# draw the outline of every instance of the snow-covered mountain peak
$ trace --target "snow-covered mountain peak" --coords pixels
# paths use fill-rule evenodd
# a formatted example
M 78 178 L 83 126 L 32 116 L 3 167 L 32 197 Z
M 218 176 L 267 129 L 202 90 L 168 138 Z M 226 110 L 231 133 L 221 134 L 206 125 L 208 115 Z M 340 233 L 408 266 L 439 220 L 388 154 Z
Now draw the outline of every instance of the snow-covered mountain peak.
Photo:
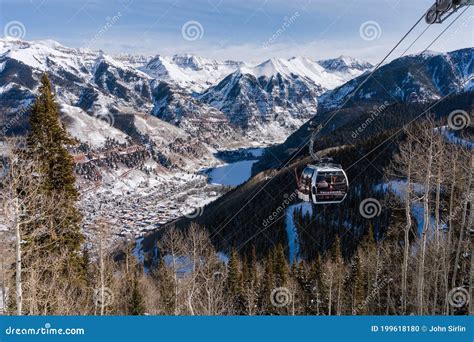
M 132 71 L 139 74 L 143 77 L 149 78 L 150 77 L 146 74 L 142 72 L 137 70 L 126 61 L 120 61 L 116 59 L 111 56 L 106 54 L 102 51 L 99 51 L 99 52 L 95 60 L 95 68 L 93 69 L 97 69 L 97 66 L 103 63 L 116 68 L 126 70 L 134 70 Z
M 356 71 L 363 72 L 374 67 L 371 63 L 357 59 L 352 57 L 342 55 L 337 58 L 318 61 L 318 63 L 326 69 L 330 71 L 337 72 L 341 72 Z
M 3 57 L 13 59 L 38 70 L 45 71 L 50 69 L 54 65 L 61 67 L 66 70 L 76 67 L 75 69 L 78 70 L 77 66 L 82 65 L 88 56 L 86 55 L 80 58 L 79 57 L 79 50 L 65 47 L 59 43 L 51 40 L 33 41 L 25 41 L 17 39 L 7 38 L 2 38 L 0 41 L 0 55 Z
M 204 58 L 189 54 L 182 54 L 171 56 L 162 56 L 158 55 L 151 59 L 145 66 L 139 69 L 158 80 L 170 82 L 192 91 L 200 92 L 217 83 L 225 77 L 239 68 L 242 62 L 227 61 L 223 62 Z
M 190 54 L 175 54 L 171 59 L 177 66 L 197 71 L 203 69 L 203 65 L 208 64 L 213 64 L 213 61 L 209 60 Z
M 445 55 L 444 53 L 431 50 L 428 50 L 418 55 L 425 59 L 430 58 L 437 56 Z M 410 56 L 415 56 L 416 54 L 412 55 Z
M 240 73 L 245 74 L 250 74 L 258 78 L 263 76 L 269 79 L 278 75 L 288 79 L 292 79 L 297 78 L 311 82 L 324 88 L 332 89 L 342 84 L 342 81 L 336 76 L 328 72 L 321 66 L 308 58 L 302 57 L 294 57 L 289 59 L 275 58 L 270 59 L 254 67 L 240 67 Z

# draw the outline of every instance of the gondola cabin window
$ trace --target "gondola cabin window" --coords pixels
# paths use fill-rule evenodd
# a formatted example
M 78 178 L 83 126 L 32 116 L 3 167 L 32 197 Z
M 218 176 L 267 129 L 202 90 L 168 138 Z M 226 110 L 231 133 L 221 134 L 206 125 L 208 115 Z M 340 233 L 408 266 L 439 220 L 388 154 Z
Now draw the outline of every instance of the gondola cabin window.
M 301 186 L 300 190 L 303 194 L 308 195 L 311 193 L 312 178 L 314 173 L 314 169 L 310 168 L 305 168 L 302 174 L 301 179 L 300 186 Z

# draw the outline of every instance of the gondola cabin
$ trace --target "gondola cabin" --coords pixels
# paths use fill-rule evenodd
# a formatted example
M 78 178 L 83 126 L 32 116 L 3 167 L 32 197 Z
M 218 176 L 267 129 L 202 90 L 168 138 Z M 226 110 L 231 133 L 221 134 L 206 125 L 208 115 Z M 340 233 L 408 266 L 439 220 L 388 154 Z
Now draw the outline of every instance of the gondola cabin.
M 298 196 L 302 201 L 311 202 L 315 204 L 336 204 L 340 203 L 346 198 L 348 190 L 348 179 L 346 174 L 340 165 L 334 164 L 320 164 L 316 165 L 307 165 L 303 171 L 298 182 Z

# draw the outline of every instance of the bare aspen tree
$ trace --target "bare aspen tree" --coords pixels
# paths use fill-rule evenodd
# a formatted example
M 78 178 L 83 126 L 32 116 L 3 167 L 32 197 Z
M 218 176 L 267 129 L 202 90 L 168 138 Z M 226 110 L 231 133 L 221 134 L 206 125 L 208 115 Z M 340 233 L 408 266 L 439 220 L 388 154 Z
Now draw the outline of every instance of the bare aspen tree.
M 98 237 L 99 241 L 98 248 L 99 275 L 99 287 L 98 292 L 99 296 L 96 299 L 95 305 L 99 304 L 100 308 L 100 314 L 102 317 L 105 313 L 106 305 L 106 291 L 107 287 L 106 280 L 106 271 L 105 262 L 107 251 L 105 246 L 105 242 L 108 237 L 110 237 L 110 230 L 107 222 L 100 220 L 97 225 L 98 229 Z
M 179 281 L 178 276 L 179 268 L 178 264 L 178 260 L 182 259 L 185 249 L 185 243 L 182 232 L 173 227 L 167 231 L 160 242 L 158 246 L 160 251 L 163 255 L 168 257 L 171 262 L 169 265 L 172 271 L 173 276 L 174 304 L 173 309 L 174 315 L 178 315 L 181 313 L 181 309 L 179 301 L 180 297 Z
M 446 155 L 445 150 L 445 144 L 440 136 L 436 135 L 434 139 L 434 168 L 436 171 L 434 176 L 436 181 L 435 185 L 435 193 L 434 216 L 435 224 L 434 231 L 435 235 L 434 250 L 432 256 L 434 256 L 433 261 L 434 264 L 432 270 L 434 273 L 434 279 L 431 283 L 434 288 L 433 301 L 432 309 L 431 313 L 435 315 L 438 311 L 438 301 L 440 285 L 439 282 L 441 263 L 441 217 L 440 213 L 441 203 L 441 193 L 443 181 L 443 166 L 446 165 L 445 158 Z
M 17 148 L 13 145 L 10 150 L 8 158 L 9 164 L 9 170 L 6 179 L 6 189 L 2 193 L 2 207 L 4 212 L 4 216 L 8 221 L 8 225 L 13 232 L 15 248 L 15 287 L 16 309 L 17 315 L 23 315 L 23 253 L 22 246 L 24 238 L 21 228 L 36 219 L 36 214 L 41 215 L 42 213 L 38 213 L 32 212 L 32 205 L 41 201 L 40 194 L 40 186 L 36 176 L 36 170 L 37 166 L 33 161 L 27 162 L 20 160 L 13 149 Z
M 455 255 L 454 266 L 452 278 L 451 283 L 451 287 L 456 287 L 457 278 L 459 261 L 462 246 L 464 242 L 464 233 L 467 228 L 466 223 L 470 221 L 468 210 L 471 204 L 470 195 L 472 185 L 473 167 L 474 159 L 471 153 L 467 158 L 468 162 L 466 164 L 465 171 L 467 174 L 467 178 L 465 186 L 466 191 L 464 195 L 460 205 L 462 206 L 461 220 L 459 232 L 459 237 L 457 243 Z
M 457 170 L 459 164 L 458 160 L 459 156 L 459 149 L 455 148 L 451 156 L 450 174 L 451 180 L 449 187 L 448 220 L 447 218 L 448 225 L 448 229 L 444 251 L 443 260 L 445 265 L 451 265 L 451 251 L 453 240 L 454 223 L 455 209 L 455 194 L 457 182 L 456 183 L 457 175 L 458 171 Z M 449 286 L 450 267 L 445 267 L 445 270 L 443 274 L 443 278 L 444 284 L 446 291 L 444 298 L 444 302 L 443 309 L 445 314 L 449 314 L 450 308 L 447 296 L 448 296 Z
M 1 273 L 0 277 L 1 285 L 0 284 L 1 297 L 0 301 L 1 303 L 0 314 L 3 314 L 7 312 L 7 302 L 8 298 L 7 294 L 10 282 L 10 268 L 6 265 L 10 264 L 13 257 L 10 245 L 11 238 L 7 231 L 0 231 L 0 269 Z
M 411 208 L 413 200 L 413 189 L 414 167 L 416 155 L 413 138 L 409 129 L 405 127 L 406 140 L 399 145 L 399 150 L 387 171 L 389 178 L 399 179 L 401 178 L 406 180 L 404 188 L 404 196 L 403 200 L 405 217 L 405 223 L 403 227 L 403 255 L 401 269 L 401 314 L 407 314 L 407 299 L 408 293 L 407 289 L 408 279 L 408 267 L 410 248 L 410 235 L 413 223 L 412 224 Z
M 428 234 L 430 226 L 430 196 L 432 172 L 433 161 L 434 127 L 433 122 L 429 119 L 427 123 L 420 125 L 419 130 L 420 134 L 419 136 L 413 135 L 417 141 L 419 148 L 425 150 L 427 154 L 421 167 L 425 170 L 425 175 L 421 179 L 423 186 L 423 225 L 421 235 L 417 280 L 417 302 L 418 314 L 423 315 L 425 306 L 424 300 L 425 294 L 425 264 Z

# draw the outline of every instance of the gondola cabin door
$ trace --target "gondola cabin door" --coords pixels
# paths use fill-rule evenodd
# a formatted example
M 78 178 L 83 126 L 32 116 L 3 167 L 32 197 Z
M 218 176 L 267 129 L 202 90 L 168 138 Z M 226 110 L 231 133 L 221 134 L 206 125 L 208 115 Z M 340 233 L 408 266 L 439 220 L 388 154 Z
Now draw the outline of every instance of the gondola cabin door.
M 324 165 L 308 165 L 302 172 L 299 183 L 298 196 L 301 200 L 314 203 L 315 204 L 334 204 L 341 203 L 347 195 L 348 187 L 348 180 L 344 170 L 336 165 L 332 166 Z

